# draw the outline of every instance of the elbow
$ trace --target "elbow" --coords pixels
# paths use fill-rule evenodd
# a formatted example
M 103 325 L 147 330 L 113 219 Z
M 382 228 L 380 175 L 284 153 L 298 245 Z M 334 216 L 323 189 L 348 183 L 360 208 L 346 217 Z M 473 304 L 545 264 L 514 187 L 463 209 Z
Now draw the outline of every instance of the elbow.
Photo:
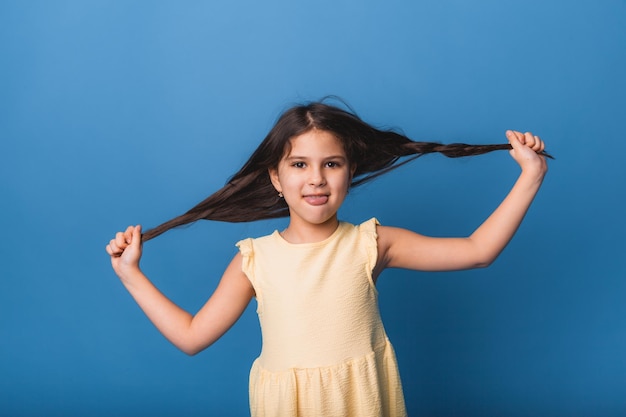
M 185 348 L 183 348 L 179 347 L 180 350 L 187 355 L 191 357 L 196 355 L 201 352 L 201 349 Z
M 486 268 L 492 265 L 495 260 L 497 259 L 497 255 L 484 255 L 475 260 L 473 268 L 477 269 L 482 268 Z
M 471 267 L 477 269 L 482 268 L 486 268 L 492 265 L 498 257 L 502 249 L 491 247 L 484 247 L 480 245 L 475 245 L 474 249 L 471 254 L 469 263 Z
M 475 269 L 486 268 L 490 266 L 493 262 L 493 260 L 486 260 L 488 261 L 477 262 L 474 266 L 473 268 Z
M 176 347 L 184 353 L 189 356 L 194 356 L 201 352 L 210 346 L 214 342 L 208 343 L 195 343 L 191 342 L 189 343 L 181 344 L 177 344 Z

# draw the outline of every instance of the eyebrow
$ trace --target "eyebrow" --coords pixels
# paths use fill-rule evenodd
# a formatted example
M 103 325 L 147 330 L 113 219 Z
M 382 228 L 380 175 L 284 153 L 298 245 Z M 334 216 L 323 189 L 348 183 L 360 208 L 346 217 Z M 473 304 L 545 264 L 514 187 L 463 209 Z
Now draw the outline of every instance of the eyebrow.
M 304 156 L 303 156 L 291 155 L 283 159 L 288 160 L 306 160 L 311 158 Z M 347 159 L 348 158 L 342 155 L 332 155 L 327 157 L 322 158 L 323 160 L 340 159 L 346 161 Z

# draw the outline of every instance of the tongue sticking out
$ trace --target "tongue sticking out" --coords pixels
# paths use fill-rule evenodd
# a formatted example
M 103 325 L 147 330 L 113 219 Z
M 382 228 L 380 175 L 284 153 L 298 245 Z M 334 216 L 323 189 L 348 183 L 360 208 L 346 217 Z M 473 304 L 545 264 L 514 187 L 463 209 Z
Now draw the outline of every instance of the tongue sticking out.
M 328 196 L 324 195 L 310 195 L 304 197 L 305 201 L 309 204 L 314 205 L 320 205 L 325 204 L 328 200 Z

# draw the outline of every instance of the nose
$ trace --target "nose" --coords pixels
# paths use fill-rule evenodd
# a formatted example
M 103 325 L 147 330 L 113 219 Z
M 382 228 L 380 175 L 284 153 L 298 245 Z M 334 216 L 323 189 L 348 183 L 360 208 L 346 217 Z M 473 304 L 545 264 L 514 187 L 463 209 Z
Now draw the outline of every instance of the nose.
M 318 187 L 325 185 L 326 183 L 325 177 L 322 169 L 320 168 L 312 168 L 310 174 L 309 181 L 309 185 L 313 186 Z

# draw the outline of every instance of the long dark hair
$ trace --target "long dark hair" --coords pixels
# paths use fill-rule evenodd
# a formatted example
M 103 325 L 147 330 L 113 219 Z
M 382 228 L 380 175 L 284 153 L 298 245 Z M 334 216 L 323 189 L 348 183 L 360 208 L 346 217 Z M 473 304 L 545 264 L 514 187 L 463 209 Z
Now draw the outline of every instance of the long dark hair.
M 510 144 L 472 145 L 458 143 L 446 145 L 432 142 L 416 142 L 401 134 L 391 130 L 379 130 L 362 121 L 354 112 L 321 102 L 313 102 L 293 107 L 284 112 L 259 146 L 240 170 L 220 189 L 183 214 L 143 233 L 144 242 L 173 228 L 201 220 L 210 220 L 230 222 L 246 222 L 258 220 L 285 217 L 290 213 L 284 199 L 279 198 L 270 180 L 268 169 L 277 167 L 283 155 L 289 152 L 290 139 L 313 129 L 325 130 L 332 133 L 341 141 L 349 161 L 356 167 L 350 187 L 356 187 L 427 153 L 440 153 L 450 158 L 478 155 L 497 150 L 511 149 Z

